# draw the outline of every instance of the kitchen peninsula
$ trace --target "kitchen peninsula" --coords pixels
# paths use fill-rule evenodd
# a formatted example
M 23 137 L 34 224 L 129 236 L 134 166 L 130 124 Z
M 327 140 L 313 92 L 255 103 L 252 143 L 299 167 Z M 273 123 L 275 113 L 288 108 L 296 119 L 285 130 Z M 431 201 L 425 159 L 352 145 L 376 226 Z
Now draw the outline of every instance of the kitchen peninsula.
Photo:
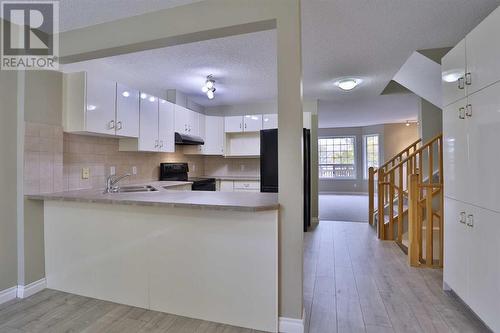
M 183 182 L 152 182 L 147 184 L 153 191 L 143 192 L 102 194 L 102 190 L 84 190 L 28 196 L 31 201 L 43 201 L 46 279 L 48 288 L 174 314 L 276 333 L 278 324 L 278 199 L 276 194 L 258 193 L 195 192 L 174 190 Z

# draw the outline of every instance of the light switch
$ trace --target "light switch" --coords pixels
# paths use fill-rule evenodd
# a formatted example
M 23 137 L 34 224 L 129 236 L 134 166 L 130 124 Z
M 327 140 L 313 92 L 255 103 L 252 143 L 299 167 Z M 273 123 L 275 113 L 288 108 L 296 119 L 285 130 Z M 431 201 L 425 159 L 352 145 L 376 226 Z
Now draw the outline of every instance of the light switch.
M 85 167 L 83 168 L 82 169 L 82 179 L 89 179 L 90 175 L 90 168 L 86 167 Z
M 116 170 L 115 166 L 111 166 L 110 169 L 110 175 L 115 175 L 116 174 Z

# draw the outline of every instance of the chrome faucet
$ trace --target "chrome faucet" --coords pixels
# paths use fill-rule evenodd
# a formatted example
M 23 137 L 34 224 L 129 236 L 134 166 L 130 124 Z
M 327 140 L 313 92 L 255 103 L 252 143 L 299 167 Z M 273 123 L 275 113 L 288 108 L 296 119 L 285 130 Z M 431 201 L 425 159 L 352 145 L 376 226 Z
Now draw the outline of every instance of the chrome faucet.
M 118 191 L 118 188 L 119 187 L 115 186 L 118 182 L 127 177 L 131 176 L 131 174 L 126 174 L 122 176 L 111 175 L 106 178 L 106 187 L 104 191 L 104 194 L 110 193 L 114 193 Z

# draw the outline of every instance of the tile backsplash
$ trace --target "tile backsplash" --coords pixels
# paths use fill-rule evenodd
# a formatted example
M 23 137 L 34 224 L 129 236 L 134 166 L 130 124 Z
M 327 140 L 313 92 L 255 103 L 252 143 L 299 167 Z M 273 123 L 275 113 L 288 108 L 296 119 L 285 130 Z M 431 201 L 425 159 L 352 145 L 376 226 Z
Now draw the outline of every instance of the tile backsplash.
M 260 164 L 258 158 L 226 158 L 215 156 L 202 156 L 184 155 L 181 147 L 176 147 L 176 153 L 119 152 L 119 139 L 64 133 L 61 126 L 25 122 L 24 182 L 25 194 L 37 194 L 80 189 L 103 188 L 105 179 L 110 173 L 110 168 L 114 166 L 116 175 L 131 173 L 134 166 L 138 173 L 123 181 L 123 183 L 157 180 L 159 176 L 159 164 L 163 162 L 188 162 L 191 176 L 247 176 L 258 177 L 260 173 Z M 84 167 L 90 170 L 88 179 L 83 179 L 82 174 Z

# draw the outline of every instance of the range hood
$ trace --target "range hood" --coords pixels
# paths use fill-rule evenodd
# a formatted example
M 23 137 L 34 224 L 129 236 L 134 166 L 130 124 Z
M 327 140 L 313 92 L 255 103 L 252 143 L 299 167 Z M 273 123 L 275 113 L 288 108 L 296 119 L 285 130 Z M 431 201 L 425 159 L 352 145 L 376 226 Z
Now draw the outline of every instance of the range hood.
M 184 134 L 179 133 L 175 131 L 175 144 L 178 145 L 204 145 L 204 141 L 201 137 Z

